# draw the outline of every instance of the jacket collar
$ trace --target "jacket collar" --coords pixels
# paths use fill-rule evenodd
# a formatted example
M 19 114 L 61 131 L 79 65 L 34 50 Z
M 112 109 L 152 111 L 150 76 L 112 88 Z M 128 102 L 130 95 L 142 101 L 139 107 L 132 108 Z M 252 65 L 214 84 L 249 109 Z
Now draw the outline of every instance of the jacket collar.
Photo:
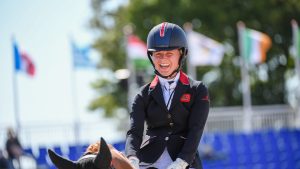
M 179 81 L 184 85 L 188 85 L 190 84 L 189 81 L 188 76 L 182 71 L 178 72 L 180 73 Z M 158 75 L 156 75 L 152 81 L 150 85 L 151 90 L 152 89 L 156 87 L 159 81 Z

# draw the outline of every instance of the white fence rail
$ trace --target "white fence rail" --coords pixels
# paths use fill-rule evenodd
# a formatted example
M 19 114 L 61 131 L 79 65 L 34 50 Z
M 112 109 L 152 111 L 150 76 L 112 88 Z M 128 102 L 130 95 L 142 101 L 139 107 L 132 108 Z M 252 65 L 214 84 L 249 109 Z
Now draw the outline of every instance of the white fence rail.
M 252 130 L 260 130 L 274 128 L 272 129 L 283 128 L 295 128 L 296 111 L 289 106 L 285 105 L 273 105 L 269 106 L 252 106 L 253 113 L 252 114 L 251 124 Z M 243 125 L 244 124 L 243 117 L 243 107 L 221 107 L 219 108 L 211 108 L 209 116 L 206 125 L 205 132 L 220 131 L 236 131 L 240 132 L 244 130 Z
M 25 147 L 28 146 L 34 147 L 39 146 L 63 145 L 70 144 L 75 144 L 76 142 L 83 143 L 88 143 L 93 142 L 102 136 L 111 141 L 116 141 L 116 135 L 119 140 L 125 139 L 125 133 L 126 127 L 123 127 L 123 131 L 119 131 L 111 127 L 119 123 L 114 120 L 109 121 L 109 119 L 104 122 L 99 122 L 83 123 L 78 126 L 78 135 L 75 134 L 75 129 L 74 124 L 52 124 L 50 125 L 42 124 L 26 126 L 22 126 L 20 133 L 20 137 L 21 141 Z M 252 130 L 261 130 L 273 128 L 273 129 L 284 128 L 295 128 L 296 111 L 289 106 L 285 105 L 271 105 L 269 106 L 252 106 L 253 113 L 252 116 Z M 212 132 L 217 131 L 219 132 L 226 131 L 243 132 L 243 107 L 221 107 L 219 108 L 211 108 L 209 116 L 205 128 L 205 132 Z M 0 149 L 3 149 L 6 136 L 6 128 L 2 127 L 0 131 Z M 106 125 L 109 123 L 115 123 L 112 125 Z M 76 138 L 77 135 L 81 138 Z

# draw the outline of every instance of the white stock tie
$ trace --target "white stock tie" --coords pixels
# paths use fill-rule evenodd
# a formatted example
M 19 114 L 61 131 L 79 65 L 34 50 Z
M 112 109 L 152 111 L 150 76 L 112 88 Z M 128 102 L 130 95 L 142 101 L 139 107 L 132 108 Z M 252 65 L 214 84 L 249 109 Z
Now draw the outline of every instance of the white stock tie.
M 174 81 L 167 81 L 169 82 L 165 83 L 164 89 L 167 91 L 168 95 L 167 94 L 167 99 L 165 101 L 167 109 L 169 110 L 172 100 L 175 90 L 174 90 L 176 86 L 176 82 L 175 84 Z

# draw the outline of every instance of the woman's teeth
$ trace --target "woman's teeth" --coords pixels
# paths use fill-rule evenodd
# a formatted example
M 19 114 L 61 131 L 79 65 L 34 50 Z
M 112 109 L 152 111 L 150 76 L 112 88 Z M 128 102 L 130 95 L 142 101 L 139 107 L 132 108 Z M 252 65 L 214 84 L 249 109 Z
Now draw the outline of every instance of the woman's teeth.
M 168 64 L 160 64 L 161 67 L 168 67 L 170 65 Z

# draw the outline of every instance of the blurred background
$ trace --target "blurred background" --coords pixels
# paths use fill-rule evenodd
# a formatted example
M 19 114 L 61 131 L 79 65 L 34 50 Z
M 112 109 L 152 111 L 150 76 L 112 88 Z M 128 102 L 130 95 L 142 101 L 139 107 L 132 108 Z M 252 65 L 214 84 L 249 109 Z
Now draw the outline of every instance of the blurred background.
M 0 5 L 0 38 L 0 158 L 10 156 L 6 149 L 9 131 L 15 131 L 10 136 L 19 140 L 23 155 L 32 160 L 20 160 L 21 168 L 55 168 L 48 158 L 46 150 L 50 147 L 60 154 L 75 160 L 82 154 L 88 144 L 98 141 L 101 136 L 121 151 L 124 150 L 124 143 L 128 127 L 130 106 L 133 98 L 140 86 L 150 82 L 154 75 L 152 67 L 147 58 L 145 44 L 148 32 L 154 26 L 165 21 L 178 24 L 186 30 L 189 46 L 189 54 L 184 69 L 190 76 L 205 83 L 209 89 L 211 110 L 199 148 L 204 168 L 300 169 L 300 35 L 298 25 L 300 21 L 300 0 L 217 0 L 213 1 L 171 0 L 167 1 L 149 0 L 84 0 L 70 1 L 46 0 L 42 1 L 32 0 L 1 0 Z

